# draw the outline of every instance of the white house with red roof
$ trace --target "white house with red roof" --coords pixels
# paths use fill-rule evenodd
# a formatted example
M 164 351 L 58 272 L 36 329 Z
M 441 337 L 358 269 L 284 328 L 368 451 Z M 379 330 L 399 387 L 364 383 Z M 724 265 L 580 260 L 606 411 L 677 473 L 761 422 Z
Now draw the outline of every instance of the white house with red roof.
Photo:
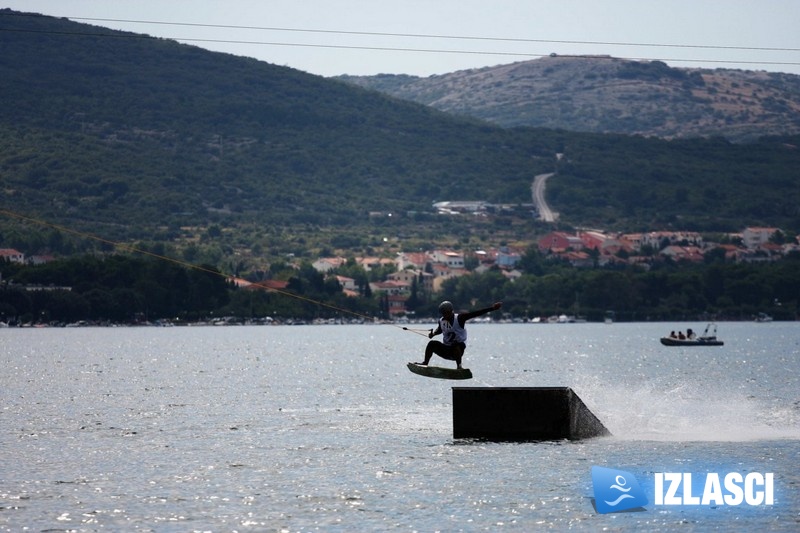
M 336 275 L 335 277 L 337 281 L 344 291 L 357 291 L 357 286 L 354 278 L 346 277 L 347 276 Z
M 538 247 L 541 252 L 545 253 L 549 251 L 562 251 L 570 249 L 575 250 L 581 250 L 584 246 L 583 241 L 576 235 L 572 235 L 565 232 L 556 231 L 547 234 L 541 237 L 537 242 Z
M 410 290 L 410 285 L 403 282 L 393 281 L 389 280 L 389 281 L 374 282 L 369 285 L 373 293 L 386 293 L 390 295 L 395 295 L 408 294 Z
M 318 271 L 318 272 L 325 273 L 329 272 L 346 264 L 347 259 L 342 257 L 329 257 L 327 258 L 320 258 L 312 263 L 312 267 Z
M 695 246 L 683 246 L 671 245 L 658 252 L 665 257 L 669 257 L 676 261 L 702 262 L 705 260 L 701 249 Z
M 747 227 L 742 233 L 743 244 L 749 249 L 756 249 L 768 243 L 770 239 L 780 229 L 772 227 Z
M 420 270 L 424 270 L 431 260 L 427 253 L 423 252 L 402 252 L 397 254 L 395 262 L 398 271 L 401 271 L 409 267 L 410 267 Z
M 411 269 L 405 269 L 400 271 L 392 273 L 387 276 L 388 280 L 404 283 L 411 287 L 412 287 L 415 281 L 419 289 L 430 293 L 433 289 L 433 283 L 434 275 L 430 273 L 419 270 Z
M 14 263 L 25 264 L 25 257 L 23 253 L 16 250 L 17 249 L 4 248 L 0 248 L 0 260 L 5 260 Z
M 643 234 L 642 239 L 642 245 L 648 245 L 657 250 L 661 250 L 663 242 L 667 242 L 671 245 L 677 244 L 685 242 L 695 246 L 702 246 L 703 242 L 702 236 L 698 232 L 675 231 L 656 231 Z
M 429 255 L 432 262 L 444 264 L 451 269 L 465 269 L 464 257 L 463 253 L 447 250 L 434 250 Z

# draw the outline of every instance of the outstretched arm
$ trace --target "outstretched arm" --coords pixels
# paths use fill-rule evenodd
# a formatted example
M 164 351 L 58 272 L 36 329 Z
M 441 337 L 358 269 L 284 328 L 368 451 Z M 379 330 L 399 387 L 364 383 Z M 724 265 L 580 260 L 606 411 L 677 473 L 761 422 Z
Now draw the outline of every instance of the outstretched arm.
M 468 320 L 496 310 L 499 310 L 502 306 L 502 302 L 497 302 L 490 307 L 482 309 L 470 311 L 465 313 L 458 314 L 458 319 L 461 326 Z

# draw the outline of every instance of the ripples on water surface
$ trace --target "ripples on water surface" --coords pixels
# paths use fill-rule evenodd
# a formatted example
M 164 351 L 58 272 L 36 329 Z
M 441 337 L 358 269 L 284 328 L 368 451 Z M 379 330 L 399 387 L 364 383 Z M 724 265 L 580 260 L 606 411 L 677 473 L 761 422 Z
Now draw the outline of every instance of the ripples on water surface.
M 665 324 L 469 325 L 470 345 L 465 362 L 476 377 L 470 383 L 427 379 L 407 372 L 405 362 L 419 359 L 427 339 L 393 326 L 299 326 L 144 328 L 0 329 L 0 428 L 0 530 L 138 530 L 171 531 L 442 530 L 627 529 L 698 530 L 748 528 L 797 531 L 800 524 L 800 324 L 719 324 L 725 347 L 667 348 L 657 342 L 669 329 L 703 328 L 704 324 Z M 615 436 L 584 441 L 510 444 L 452 440 L 451 386 L 570 386 Z M 770 507 L 656 507 L 650 504 L 645 511 L 599 515 L 593 510 L 592 465 L 629 470 L 652 489 L 653 472 L 775 472 L 775 504 Z

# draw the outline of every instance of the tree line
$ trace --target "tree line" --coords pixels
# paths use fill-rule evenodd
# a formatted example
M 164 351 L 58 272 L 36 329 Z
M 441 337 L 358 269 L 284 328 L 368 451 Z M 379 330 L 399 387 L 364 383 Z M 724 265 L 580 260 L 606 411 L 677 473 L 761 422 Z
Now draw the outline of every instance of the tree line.
M 0 261 L 0 321 L 13 324 L 45 323 L 62 324 L 80 321 L 130 323 L 159 321 L 195 321 L 226 317 L 239 320 L 271 318 L 279 321 L 325 319 L 365 320 L 390 317 L 386 294 L 369 290 L 369 282 L 386 275 L 387 271 L 369 273 L 353 263 L 343 265 L 342 272 L 357 281 L 359 296 L 346 296 L 336 279 L 316 271 L 307 261 L 298 267 L 278 263 L 259 277 L 287 281 L 285 290 L 260 289 L 258 280 L 249 288 L 238 287 L 225 273 L 210 265 L 191 266 L 154 257 L 116 254 L 106 256 L 88 255 L 63 259 L 40 265 L 22 265 Z M 589 321 L 600 321 L 609 310 L 622 321 L 713 320 L 747 320 L 766 312 L 778 320 L 797 320 L 800 294 L 800 256 L 794 255 L 777 262 L 757 264 L 732 264 L 719 261 L 698 265 L 665 264 L 648 271 L 629 267 L 621 269 L 580 269 L 547 260 L 533 247 L 526 252 L 520 264 L 522 275 L 512 281 L 498 268 L 447 280 L 439 294 L 425 293 L 422 283 L 413 283 L 406 314 L 420 318 L 435 317 L 439 299 L 452 300 L 459 309 L 503 300 L 506 316 L 522 319 L 564 314 L 586 317 Z

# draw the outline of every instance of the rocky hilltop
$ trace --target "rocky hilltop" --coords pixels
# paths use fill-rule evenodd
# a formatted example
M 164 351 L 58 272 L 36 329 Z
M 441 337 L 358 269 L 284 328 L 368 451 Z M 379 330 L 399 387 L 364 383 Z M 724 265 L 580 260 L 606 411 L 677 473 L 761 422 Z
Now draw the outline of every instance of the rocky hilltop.
M 800 75 L 724 69 L 695 69 L 673 68 L 660 61 L 644 62 L 619 59 L 606 56 L 551 56 L 534 60 L 421 78 L 407 75 L 341 76 L 342 80 L 386 93 L 399 98 L 422 103 L 447 112 L 470 116 L 508 127 L 533 126 L 584 132 L 633 134 L 665 138 L 722 136 L 732 141 L 748 141 L 762 136 L 800 133 Z

